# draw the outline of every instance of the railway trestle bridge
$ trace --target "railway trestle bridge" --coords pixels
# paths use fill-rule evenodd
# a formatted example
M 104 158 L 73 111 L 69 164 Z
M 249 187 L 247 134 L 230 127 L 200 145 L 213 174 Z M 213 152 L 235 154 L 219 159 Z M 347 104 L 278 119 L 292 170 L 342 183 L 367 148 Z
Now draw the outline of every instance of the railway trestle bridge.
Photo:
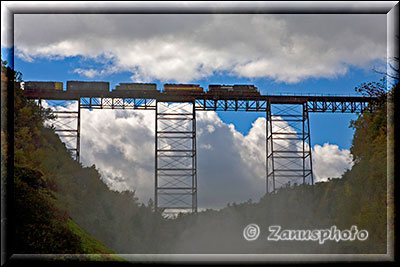
M 154 199 L 155 209 L 170 212 L 182 211 L 197 212 L 197 160 L 196 137 L 196 112 L 207 111 L 227 111 L 266 112 L 266 168 L 265 173 L 267 194 L 273 192 L 285 181 L 308 184 L 314 184 L 311 149 L 309 112 L 359 113 L 372 111 L 373 98 L 354 96 L 332 96 L 278 95 L 243 96 L 220 96 L 216 98 L 204 95 L 188 96 L 183 95 L 151 94 L 144 92 L 111 92 L 92 94 L 76 92 L 57 91 L 53 92 L 41 92 L 23 92 L 27 99 L 44 100 L 78 101 L 77 110 L 55 111 L 57 122 L 54 126 L 60 137 L 71 139 L 72 147 L 68 147 L 76 161 L 80 161 L 80 143 L 81 109 L 108 109 L 151 110 L 155 111 L 155 162 Z M 71 128 L 71 119 L 75 126 Z

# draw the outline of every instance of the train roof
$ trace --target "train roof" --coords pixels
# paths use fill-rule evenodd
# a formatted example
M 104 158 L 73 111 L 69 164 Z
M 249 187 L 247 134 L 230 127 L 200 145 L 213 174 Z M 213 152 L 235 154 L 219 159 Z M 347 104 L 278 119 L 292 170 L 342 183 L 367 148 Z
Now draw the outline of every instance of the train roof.
M 73 82 L 88 83 L 111 83 L 108 81 L 84 81 L 70 80 L 71 81 L 67 81 L 67 83 L 69 82 Z
M 157 84 L 155 83 L 130 83 L 126 82 L 122 82 L 118 84 Z
M 232 84 L 234 85 L 230 84 L 232 85 L 222 84 L 209 84 L 209 86 L 255 86 L 252 84 Z
M 173 84 L 168 83 L 164 84 L 164 86 L 201 86 L 198 84 Z

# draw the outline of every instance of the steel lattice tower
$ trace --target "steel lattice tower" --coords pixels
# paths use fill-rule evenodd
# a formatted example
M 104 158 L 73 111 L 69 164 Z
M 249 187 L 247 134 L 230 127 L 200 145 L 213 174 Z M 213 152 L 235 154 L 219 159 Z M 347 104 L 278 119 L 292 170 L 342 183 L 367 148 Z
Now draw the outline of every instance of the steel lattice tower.
M 267 115 L 266 134 L 267 138 L 266 147 L 266 177 L 267 175 L 266 187 L 267 193 L 274 192 L 278 187 L 288 184 L 314 184 L 312 168 L 311 145 L 310 137 L 309 116 L 307 103 L 297 104 L 272 104 L 268 101 L 267 108 Z
M 177 103 L 169 104 L 166 102 L 157 101 L 156 106 L 155 141 L 155 209 L 166 213 L 189 212 L 197 212 L 197 173 L 196 150 L 196 118 L 194 102 Z
M 77 110 L 68 110 L 66 109 L 61 111 L 59 110 L 53 110 L 52 113 L 57 117 L 53 120 L 49 123 L 53 126 L 55 131 L 65 145 L 67 150 L 71 153 L 71 155 L 76 161 L 80 162 L 80 116 L 81 118 L 80 109 L 80 100 L 77 100 L 78 104 L 77 106 Z M 42 99 L 39 99 L 39 103 L 40 107 Z

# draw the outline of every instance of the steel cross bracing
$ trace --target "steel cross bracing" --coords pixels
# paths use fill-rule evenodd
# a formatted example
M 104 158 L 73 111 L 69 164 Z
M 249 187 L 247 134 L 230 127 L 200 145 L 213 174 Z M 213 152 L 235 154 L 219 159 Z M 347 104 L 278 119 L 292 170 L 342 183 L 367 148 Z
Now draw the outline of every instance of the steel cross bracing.
M 274 192 L 279 187 L 286 185 L 301 184 L 314 184 L 312 168 L 310 133 L 308 107 L 306 103 L 300 104 L 275 104 L 267 103 L 267 115 L 266 134 L 267 138 L 266 147 L 266 175 L 267 179 L 266 184 L 266 192 Z
M 53 109 L 52 113 L 57 117 L 47 123 L 52 126 L 57 134 L 65 145 L 67 150 L 71 153 L 71 155 L 76 161 L 80 162 L 80 116 L 81 118 L 80 109 L 80 100 L 77 101 L 76 109 L 70 109 L 59 104 L 65 104 L 65 100 L 64 103 L 51 103 L 51 101 L 47 102 L 57 107 L 62 107 L 58 109 Z M 38 99 L 38 103 L 41 107 L 43 99 Z
M 186 101 L 195 101 L 195 109 L 198 111 L 205 111 L 209 110 L 218 111 L 242 111 L 267 112 L 267 102 L 278 102 L 273 100 L 278 100 L 281 104 L 288 103 L 307 103 L 307 105 L 309 112 L 329 112 L 346 113 L 363 112 L 369 110 L 368 99 L 353 97 L 334 97 L 324 98 L 320 97 L 286 98 L 285 96 L 279 97 L 274 96 L 274 97 L 263 96 L 262 99 L 218 99 L 200 98 L 190 99 Z M 155 110 L 155 106 L 156 98 L 148 98 L 104 97 L 81 97 L 81 108 L 92 109 L 144 109 Z
M 143 98 L 136 99 L 138 98 L 119 98 L 97 97 L 82 97 L 81 100 L 81 108 L 94 109 L 146 109 L 155 110 L 155 106 L 156 100 L 154 99 Z
M 155 202 L 155 209 L 167 213 L 183 211 L 197 212 L 197 173 L 196 150 L 196 118 L 194 102 L 178 103 L 169 103 L 156 101 L 155 162 L 155 190 L 154 194 Z
M 267 112 L 267 103 L 270 102 L 282 104 L 295 103 L 299 104 L 306 103 L 309 112 L 339 112 L 346 113 L 363 112 L 369 110 L 368 102 L 360 101 L 360 99 L 352 99 L 346 100 L 343 98 L 332 98 L 325 99 L 317 97 L 303 98 L 298 99 L 294 97 L 293 99 L 282 97 L 271 97 L 265 96 L 264 99 L 256 100 L 248 99 L 250 100 L 240 99 L 196 99 L 196 110 L 201 111 L 201 110 L 208 111 L 206 110 L 221 111 L 242 111 Z

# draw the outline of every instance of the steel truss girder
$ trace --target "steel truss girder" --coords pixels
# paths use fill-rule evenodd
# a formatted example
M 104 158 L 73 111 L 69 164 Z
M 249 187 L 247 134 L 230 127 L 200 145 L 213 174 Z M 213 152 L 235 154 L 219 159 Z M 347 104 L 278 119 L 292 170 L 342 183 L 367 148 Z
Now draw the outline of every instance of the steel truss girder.
M 266 99 L 259 100 L 243 99 L 219 99 L 197 98 L 192 100 L 195 101 L 195 109 L 198 111 L 236 111 L 259 112 L 266 112 L 268 100 Z M 92 109 L 135 109 L 156 110 L 156 99 L 152 98 L 138 98 L 116 97 L 81 97 L 81 108 Z M 310 100 L 306 101 L 308 109 L 308 112 L 326 112 L 349 113 L 370 111 L 371 106 L 367 102 L 348 100 L 344 97 L 342 101 L 321 100 Z M 288 101 L 280 103 L 282 104 L 297 103 Z
M 308 101 L 307 103 L 307 107 L 309 112 L 336 112 L 349 113 L 369 111 L 372 107 L 372 105 L 368 105 L 368 103 L 366 102 L 362 102 L 342 101 L 338 102 L 328 101 Z
M 55 120 L 51 122 L 52 126 L 53 126 L 55 131 L 65 145 L 67 149 L 71 154 L 74 159 L 79 162 L 80 160 L 80 121 L 81 117 L 80 108 L 80 100 L 76 100 L 78 101 L 77 110 L 51 111 L 56 116 Z M 38 103 L 41 107 L 43 99 L 39 99 Z
M 156 110 L 156 99 L 146 98 L 123 98 L 101 97 L 81 97 L 81 108 L 92 109 L 143 109 Z
M 311 144 L 310 137 L 309 116 L 308 103 L 296 104 L 275 104 L 267 103 L 266 122 L 266 189 L 267 193 L 271 192 L 275 192 L 278 187 L 292 183 L 301 184 L 313 184 L 314 182 L 312 167 Z M 271 111 L 274 107 L 275 111 Z
M 239 99 L 233 100 L 225 100 L 203 99 L 196 99 L 196 110 L 201 111 L 241 111 L 266 112 L 267 110 L 268 100 L 243 100 Z M 349 113 L 370 111 L 371 105 L 368 105 L 368 102 L 352 101 L 324 101 L 311 100 L 307 101 L 308 112 L 334 112 Z M 281 105 L 292 103 L 289 101 L 280 103 Z M 297 104 L 294 101 L 293 104 Z
M 166 102 L 157 101 L 155 104 L 155 114 L 156 118 L 155 129 L 155 189 L 154 193 L 155 205 L 155 209 L 166 214 L 181 212 L 197 212 L 197 169 L 196 146 L 196 118 L 194 102 L 186 102 L 185 105 L 174 106 L 174 104 L 170 105 Z

